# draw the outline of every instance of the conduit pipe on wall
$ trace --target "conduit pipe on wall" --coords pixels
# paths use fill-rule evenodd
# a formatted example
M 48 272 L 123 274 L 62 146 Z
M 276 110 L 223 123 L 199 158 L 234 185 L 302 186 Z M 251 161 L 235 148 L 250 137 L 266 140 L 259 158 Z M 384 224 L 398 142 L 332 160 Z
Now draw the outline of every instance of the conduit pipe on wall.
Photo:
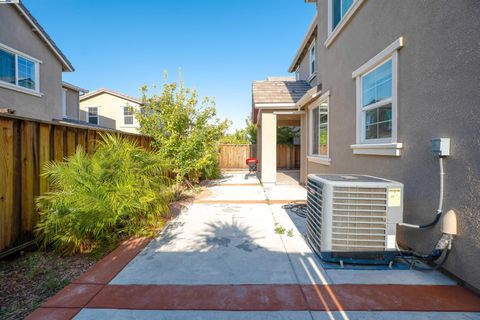
M 422 229 L 431 227 L 437 224 L 442 214 L 443 210 L 444 188 L 444 179 L 445 173 L 444 168 L 443 157 L 441 156 L 439 157 L 440 177 L 440 192 L 437 212 L 433 221 L 429 223 L 421 225 L 410 224 L 406 223 L 401 223 L 398 225 L 411 228 Z

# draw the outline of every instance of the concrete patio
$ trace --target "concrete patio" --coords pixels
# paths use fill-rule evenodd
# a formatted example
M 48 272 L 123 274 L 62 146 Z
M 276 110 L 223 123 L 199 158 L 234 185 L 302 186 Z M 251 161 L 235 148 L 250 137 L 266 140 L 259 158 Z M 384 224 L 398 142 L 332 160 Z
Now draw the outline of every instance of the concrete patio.
M 282 208 L 289 201 L 306 200 L 306 191 L 299 185 L 271 185 L 264 188 L 256 178 L 242 173 L 226 173 L 224 178 L 211 184 L 209 196 L 195 201 L 188 207 L 155 239 L 143 248 L 145 241 L 119 248 L 97 266 L 65 289 L 31 315 L 30 319 L 129 319 L 404 319 L 480 319 L 480 298 L 460 286 L 439 272 L 424 272 L 409 270 L 363 270 L 325 269 L 304 240 L 304 219 Z M 293 232 L 293 236 L 279 235 L 274 230 L 279 225 Z

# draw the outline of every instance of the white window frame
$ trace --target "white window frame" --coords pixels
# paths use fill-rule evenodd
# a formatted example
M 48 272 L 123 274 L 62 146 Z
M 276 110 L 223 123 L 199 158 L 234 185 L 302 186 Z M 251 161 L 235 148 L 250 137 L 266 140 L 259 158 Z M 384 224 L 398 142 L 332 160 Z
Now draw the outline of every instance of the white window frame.
M 87 106 L 86 109 L 86 122 L 88 122 L 90 124 L 99 126 L 100 124 L 100 106 Z M 90 123 L 89 118 L 89 109 L 91 108 L 97 108 L 97 124 Z
M 300 80 L 300 69 L 298 66 L 297 69 L 295 71 L 295 79 L 296 81 Z
M 14 55 L 15 61 L 15 84 L 10 83 L 6 82 L 0 80 L 0 87 L 1 87 L 21 92 L 40 97 L 44 95 L 40 91 L 40 65 L 42 61 L 28 55 L 1 43 L 0 44 L 0 49 Z M 19 56 L 34 63 L 35 69 L 35 90 L 23 87 L 18 84 L 18 58 Z
M 315 45 L 316 43 L 316 39 L 314 39 L 309 47 L 308 51 L 309 63 L 309 68 L 308 66 L 309 72 L 309 77 L 308 81 L 311 81 L 316 75 L 317 67 L 316 58 L 316 54 L 317 54 Z M 312 71 L 312 62 L 314 63 L 314 67 Z M 312 48 L 314 52 L 313 56 L 313 60 L 312 57 Z
M 326 165 L 331 165 L 330 150 L 331 137 L 330 134 L 331 130 L 330 129 L 331 125 L 330 116 L 330 93 L 331 92 L 327 91 L 318 98 L 316 102 L 312 103 L 308 108 L 308 152 L 307 159 L 308 161 Z M 320 107 L 326 101 L 328 105 L 327 112 L 327 133 L 328 137 L 327 144 L 327 155 L 312 154 L 313 146 L 313 123 L 312 125 L 313 117 L 313 110 Z
M 356 80 L 356 144 L 350 146 L 355 154 L 378 155 L 391 156 L 400 156 L 403 144 L 398 142 L 398 95 L 397 91 L 398 77 L 398 50 L 403 47 L 403 37 L 400 37 L 386 48 L 352 73 L 352 78 Z M 392 95 L 391 99 L 385 100 L 371 105 L 366 108 L 362 107 L 363 96 L 362 87 L 362 77 L 374 70 L 381 65 L 390 60 L 392 61 Z M 365 113 L 366 111 L 388 103 L 392 103 L 392 134 L 391 138 L 383 139 L 365 139 L 364 124 L 365 126 Z
M 135 110 L 136 109 L 135 106 L 131 106 L 127 104 L 128 105 L 121 106 L 122 123 L 121 127 L 136 127 L 136 123 Z M 125 119 L 124 108 L 125 108 L 128 107 L 135 111 L 134 112 L 132 115 L 133 119 L 133 123 L 131 124 L 125 124 Z
M 351 6 L 343 16 L 335 28 L 333 26 L 334 21 L 333 20 L 333 0 L 328 0 L 328 35 L 326 40 L 323 45 L 328 48 L 332 44 L 337 37 L 346 26 L 350 20 L 360 8 L 364 2 L 368 0 L 354 0 Z

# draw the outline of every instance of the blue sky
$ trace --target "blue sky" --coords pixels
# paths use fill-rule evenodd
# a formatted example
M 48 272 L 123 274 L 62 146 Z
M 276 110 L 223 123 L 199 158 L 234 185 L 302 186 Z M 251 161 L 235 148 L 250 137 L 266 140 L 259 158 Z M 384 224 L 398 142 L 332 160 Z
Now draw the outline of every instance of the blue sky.
M 264 79 L 270 75 L 288 75 L 287 69 L 315 13 L 315 5 L 305 4 L 303 0 L 243 0 L 239 1 L 203 0 L 148 0 L 144 1 L 92 0 L 24 0 L 23 2 L 70 60 L 76 69 L 75 73 L 64 73 L 64 80 L 90 90 L 105 87 L 138 97 L 140 85 L 162 84 L 164 70 L 168 71 L 170 81 L 176 81 L 181 66 L 185 86 L 197 89 L 201 96 L 212 96 L 216 98 L 218 114 L 220 118 L 228 118 L 234 122 L 233 128 L 243 127 L 245 118 L 251 114 L 251 80 Z

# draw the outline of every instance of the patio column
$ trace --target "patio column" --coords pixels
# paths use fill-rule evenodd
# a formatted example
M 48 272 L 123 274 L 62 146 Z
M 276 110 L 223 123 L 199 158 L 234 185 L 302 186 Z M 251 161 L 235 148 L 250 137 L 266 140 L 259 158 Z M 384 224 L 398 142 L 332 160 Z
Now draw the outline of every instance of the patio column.
M 277 116 L 272 113 L 262 112 L 261 121 L 261 179 L 262 183 L 276 183 L 277 163 Z
M 307 133 L 306 135 L 307 130 L 306 123 L 306 114 L 302 114 L 300 118 L 300 183 L 306 183 L 307 169 L 306 164 L 307 166 L 306 157 L 308 148 Z

